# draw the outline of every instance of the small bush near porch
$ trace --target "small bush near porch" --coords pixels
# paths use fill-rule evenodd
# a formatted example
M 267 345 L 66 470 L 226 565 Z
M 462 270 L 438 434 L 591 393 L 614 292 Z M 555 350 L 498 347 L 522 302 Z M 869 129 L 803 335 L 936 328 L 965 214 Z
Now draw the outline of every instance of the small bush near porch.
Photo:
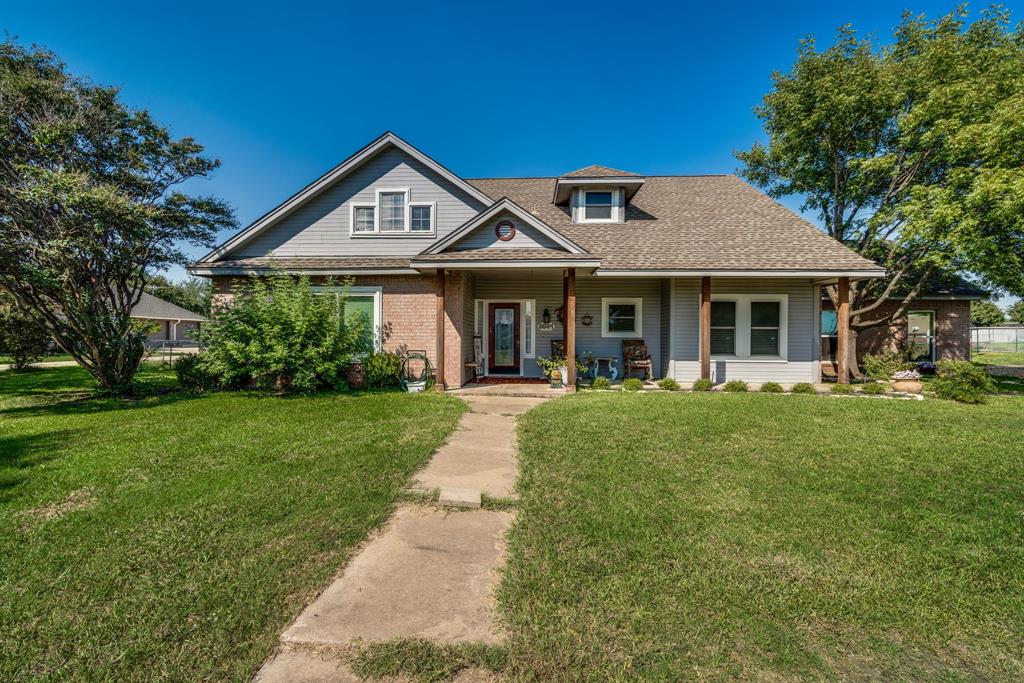
M 178 391 L 171 371 L 145 365 L 138 376 L 151 395 L 135 400 L 89 398 L 94 385 L 79 367 L 0 374 L 0 680 L 247 680 L 274 648 L 281 630 L 343 564 L 354 547 L 387 518 L 401 489 L 452 429 L 465 406 L 458 400 L 434 394 L 313 395 L 283 398 L 237 392 L 198 397 Z
M 524 416 L 521 423 L 521 510 L 509 540 L 510 558 L 499 600 L 510 627 L 508 673 L 543 680 L 833 679 L 1018 680 L 1024 677 L 1024 525 L 1020 524 L 1024 488 L 1024 399 L 995 397 L 984 407 L 940 401 L 836 400 L 814 396 L 586 393 L 540 406 Z

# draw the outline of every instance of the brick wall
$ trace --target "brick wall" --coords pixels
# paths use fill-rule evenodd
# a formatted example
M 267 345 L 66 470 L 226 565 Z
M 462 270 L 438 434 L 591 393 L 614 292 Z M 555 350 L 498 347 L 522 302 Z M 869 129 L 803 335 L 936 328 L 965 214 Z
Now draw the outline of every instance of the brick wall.
M 959 360 L 970 360 L 971 327 L 970 322 L 970 300 L 919 300 L 909 307 L 915 311 L 935 311 L 935 328 L 936 360 L 950 359 Z M 877 354 L 904 348 L 907 343 L 907 317 L 904 313 L 889 324 L 859 332 L 857 342 L 858 359 L 870 354 Z M 900 306 L 898 301 L 888 301 L 866 315 L 876 316 L 893 312 Z M 822 306 L 826 309 L 831 309 L 831 302 L 823 301 Z
M 378 286 L 383 288 L 382 297 L 383 348 L 389 352 L 424 351 L 432 364 L 437 365 L 436 344 L 436 308 L 437 282 L 435 274 L 424 275 L 358 276 L 353 280 L 355 286 Z M 457 387 L 469 380 L 463 361 L 463 329 L 468 322 L 464 310 L 464 297 L 472 295 L 472 280 L 458 272 L 450 272 L 446 274 L 445 297 L 445 374 L 447 387 Z M 212 279 L 214 289 L 213 300 L 215 306 L 229 303 L 233 298 L 232 290 L 242 278 L 215 275 Z M 472 330 L 468 330 L 470 345 L 471 350 Z M 315 284 L 324 278 L 313 278 Z

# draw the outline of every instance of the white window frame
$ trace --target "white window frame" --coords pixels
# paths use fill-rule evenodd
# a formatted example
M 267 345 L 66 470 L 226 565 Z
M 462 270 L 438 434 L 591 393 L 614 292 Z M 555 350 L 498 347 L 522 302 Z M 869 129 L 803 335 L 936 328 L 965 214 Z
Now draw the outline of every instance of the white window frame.
M 355 236 L 368 235 L 373 235 L 377 230 L 377 221 L 378 211 L 377 207 L 374 203 L 366 202 L 357 202 L 350 205 L 350 234 Z M 357 231 L 355 218 L 357 208 L 370 208 L 374 210 L 374 218 L 371 230 L 367 231 Z
M 788 294 L 712 294 L 711 301 L 731 301 L 736 304 L 735 355 L 712 354 L 711 360 L 741 360 L 745 362 L 788 362 Z M 780 319 L 779 336 L 779 356 L 757 355 L 753 357 L 750 353 L 751 312 L 751 302 L 778 302 Z
M 607 187 L 591 187 L 576 190 L 576 194 L 574 214 L 576 223 L 618 223 L 623 222 L 624 211 L 622 207 L 623 188 Z M 591 193 L 600 193 L 611 193 L 611 210 L 610 217 L 606 219 L 587 219 L 586 214 L 586 194 Z
M 643 324 L 642 318 L 643 304 L 643 297 L 603 297 L 601 307 L 602 329 L 602 338 L 642 338 Z M 610 331 L 608 328 L 608 306 L 615 304 L 619 304 L 634 305 L 636 310 L 635 325 L 635 331 Z
M 413 235 L 422 236 L 432 236 L 435 234 L 436 212 L 436 202 L 411 202 L 407 204 L 408 208 L 408 232 Z M 414 231 L 412 228 L 412 212 L 413 208 L 424 208 L 422 207 L 430 208 L 430 226 L 428 231 Z
M 383 286 L 352 286 L 347 288 L 347 294 L 354 296 L 361 296 L 372 295 L 374 312 L 373 321 L 373 344 L 375 352 L 380 352 L 382 348 L 382 335 L 383 327 L 382 300 Z M 333 293 L 337 294 L 346 293 L 346 288 L 339 286 L 314 286 L 310 288 L 314 294 L 324 294 Z
M 413 201 L 410 187 L 380 187 L 374 189 L 375 202 L 356 201 L 350 202 L 350 237 L 357 238 L 372 237 L 370 238 L 391 237 L 404 238 L 413 237 L 432 238 L 436 237 L 437 213 L 437 205 L 435 201 Z M 404 194 L 404 230 L 381 232 L 381 195 L 385 193 L 393 193 Z M 431 222 L 429 231 L 412 231 L 412 206 L 425 207 L 430 207 Z M 374 225 L 372 231 L 355 231 L 355 218 L 356 208 L 374 208 Z
M 536 357 L 536 324 L 537 312 L 536 299 L 521 300 L 521 315 L 522 319 L 521 330 L 521 347 L 524 359 L 531 359 Z M 526 325 L 528 305 L 530 308 L 530 324 Z

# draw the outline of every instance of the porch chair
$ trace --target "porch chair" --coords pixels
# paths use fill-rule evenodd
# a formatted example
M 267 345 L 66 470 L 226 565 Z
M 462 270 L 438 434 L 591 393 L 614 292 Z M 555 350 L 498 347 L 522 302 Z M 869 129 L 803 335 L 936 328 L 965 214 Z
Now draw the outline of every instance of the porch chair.
M 645 377 L 648 381 L 653 379 L 653 362 L 651 358 L 646 343 L 641 339 L 623 339 L 624 378 L 628 378 L 633 369 L 642 369 L 645 373 Z

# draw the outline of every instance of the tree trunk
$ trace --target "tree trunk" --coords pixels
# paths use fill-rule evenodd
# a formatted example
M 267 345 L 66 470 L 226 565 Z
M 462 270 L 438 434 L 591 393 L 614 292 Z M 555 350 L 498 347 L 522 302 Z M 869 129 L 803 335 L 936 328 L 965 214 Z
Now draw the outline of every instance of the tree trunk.
M 145 353 L 144 343 L 132 335 L 125 339 L 119 340 L 115 348 L 102 348 L 98 358 L 93 358 L 94 368 L 86 368 L 99 384 L 103 393 L 118 395 L 124 395 L 132 393 L 134 377 Z

